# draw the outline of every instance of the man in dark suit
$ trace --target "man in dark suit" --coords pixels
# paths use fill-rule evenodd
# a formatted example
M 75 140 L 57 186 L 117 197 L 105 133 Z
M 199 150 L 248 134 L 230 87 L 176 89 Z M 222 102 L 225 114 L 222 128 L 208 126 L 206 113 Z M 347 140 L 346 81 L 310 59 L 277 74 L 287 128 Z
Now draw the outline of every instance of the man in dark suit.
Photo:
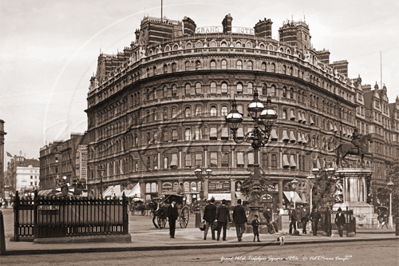
M 268 206 L 267 208 L 263 213 L 264 218 L 265 216 L 266 221 L 266 225 L 269 233 L 271 234 L 273 230 L 272 230 L 273 225 L 271 224 L 272 220 L 272 212 L 270 208 Z
M 245 231 L 245 224 L 247 221 L 247 219 L 246 214 L 244 209 L 241 205 L 241 199 L 238 199 L 237 202 L 237 206 L 234 208 L 233 213 L 233 219 L 235 223 L 236 228 L 236 232 L 239 243 L 240 242 L 242 241 L 242 236 Z
M 302 233 L 304 234 L 308 233 L 306 231 L 306 225 L 309 219 L 309 213 L 308 208 L 304 206 L 305 207 L 301 208 L 301 222 L 303 226 Z
M 294 231 L 296 231 L 296 225 L 297 217 L 297 213 L 294 207 L 291 207 L 291 209 L 289 217 L 291 221 L 289 227 L 289 233 L 291 236 L 292 232 L 292 227 L 294 227 Z
M 310 216 L 312 221 L 312 227 L 313 235 L 316 236 L 317 236 L 317 230 L 318 222 L 321 218 L 321 215 L 317 210 L 316 206 L 314 206 L 312 212 Z
M 168 208 L 168 216 L 169 222 L 170 238 L 175 238 L 175 233 L 176 221 L 178 217 L 178 210 L 176 205 L 176 201 L 174 200 L 172 200 L 172 202 L 170 206 Z
M 341 238 L 343 235 L 343 231 L 345 223 L 345 217 L 343 213 L 341 213 L 341 208 L 338 208 L 338 213 L 337 213 L 335 218 L 335 222 L 338 228 L 338 231 Z
M 216 230 L 212 229 L 212 225 L 214 222 L 216 218 L 216 206 L 214 205 L 215 199 L 213 198 L 211 198 L 210 202 L 205 208 L 203 218 L 206 222 L 206 226 L 204 232 L 204 240 L 206 240 L 207 234 L 209 227 L 211 227 L 212 240 L 215 240 L 215 231 Z
M 222 201 L 222 205 L 218 207 L 217 212 L 217 216 L 216 214 L 218 224 L 218 228 L 217 239 L 219 242 L 221 231 L 222 227 L 223 229 L 223 241 L 226 241 L 226 231 L 227 223 L 230 222 L 230 217 L 229 210 L 226 205 L 226 201 L 224 198 Z

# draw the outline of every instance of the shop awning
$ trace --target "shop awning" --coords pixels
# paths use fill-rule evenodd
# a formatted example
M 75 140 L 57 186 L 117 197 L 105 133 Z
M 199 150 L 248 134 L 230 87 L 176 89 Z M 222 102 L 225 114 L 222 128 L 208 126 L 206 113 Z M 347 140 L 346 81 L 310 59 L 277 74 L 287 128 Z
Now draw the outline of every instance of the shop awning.
M 298 193 L 294 191 L 287 191 L 283 192 L 283 193 L 286 198 L 287 198 L 288 202 L 302 203 L 306 203 L 306 201 L 303 201 L 300 197 Z
M 139 183 L 135 183 L 137 184 L 135 185 L 134 186 L 131 190 L 123 190 L 121 194 L 121 196 L 124 192 L 126 197 L 132 197 L 130 198 L 136 197 L 140 198 L 140 187 Z
M 209 200 L 213 197 L 216 201 L 220 201 L 224 199 L 230 201 L 231 201 L 231 193 L 209 193 L 208 196 L 208 200 Z
M 294 131 L 290 131 L 290 140 L 291 142 L 295 142 L 296 140 Z
M 46 190 L 42 190 L 38 192 L 38 196 L 46 196 L 50 195 L 53 191 L 53 189 L 50 189 Z
M 283 130 L 283 139 L 282 137 L 283 141 L 288 140 L 289 140 L 288 133 L 287 135 L 287 130 Z
M 114 197 L 112 196 L 120 197 L 121 195 L 120 185 L 115 185 L 117 186 L 110 186 L 103 192 L 102 196 L 105 197 Z

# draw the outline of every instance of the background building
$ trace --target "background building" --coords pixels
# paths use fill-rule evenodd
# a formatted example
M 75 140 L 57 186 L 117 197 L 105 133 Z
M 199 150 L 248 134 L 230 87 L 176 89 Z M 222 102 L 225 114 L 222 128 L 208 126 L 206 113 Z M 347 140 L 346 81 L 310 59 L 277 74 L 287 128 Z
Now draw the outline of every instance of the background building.
M 87 99 L 88 133 L 88 179 L 89 195 L 98 196 L 107 186 L 120 185 L 122 190 L 139 182 L 142 198 L 149 199 L 166 191 L 176 191 L 182 182 L 189 202 L 204 189 L 209 196 L 230 199 L 234 204 L 242 182 L 249 176 L 254 160 L 253 148 L 247 143 L 235 144 L 224 119 L 231 107 L 231 100 L 235 98 L 239 110 L 244 116 L 243 127 L 237 133 L 242 136 L 251 130 L 253 123 L 247 112 L 247 106 L 253 98 L 254 88 L 258 90 L 261 101 L 272 96 L 272 104 L 278 114 L 278 120 L 273 129 L 270 143 L 259 150 L 260 165 L 263 174 L 271 178 L 279 196 L 272 201 L 274 205 L 285 203 L 291 199 L 282 196 L 290 181 L 297 177 L 301 191 L 307 191 L 306 178 L 312 168 L 326 168 L 335 166 L 335 149 L 339 144 L 350 142 L 355 127 L 362 127 L 362 133 L 371 133 L 372 123 L 367 100 L 363 94 L 367 93 L 360 79 L 348 79 L 348 61 L 329 62 L 330 51 L 324 49 L 319 51 L 313 49 L 309 27 L 305 22 L 285 22 L 279 30 L 280 40 L 272 40 L 271 19 L 260 20 L 253 28 L 232 27 L 232 18 L 229 13 L 222 21 L 222 27 L 198 27 L 192 19 L 185 17 L 183 22 L 147 17 L 142 20 L 140 29 L 136 31 L 136 40 L 116 55 L 99 54 L 96 74 L 91 79 Z M 398 132 L 383 126 L 381 145 L 386 149 L 390 145 L 398 146 Z M 194 173 L 197 168 L 212 169 L 212 175 L 203 186 Z M 367 167 L 376 167 L 381 161 L 374 163 L 372 153 L 376 143 L 365 158 Z M 385 161 L 392 161 L 398 158 L 398 149 L 392 148 L 390 153 L 384 153 Z M 359 158 L 347 156 L 348 166 L 359 166 Z M 307 200 L 304 193 L 302 200 Z
M 79 181 L 86 188 L 87 172 L 87 134 L 72 133 L 69 140 L 63 141 L 57 141 L 45 146 L 40 149 L 40 165 L 41 187 L 43 189 L 53 189 L 58 187 L 64 176 L 67 176 L 67 182 L 71 185 L 76 185 Z
M 40 167 L 39 160 L 35 159 L 26 159 L 25 156 L 19 155 L 20 156 L 15 155 L 8 164 L 7 169 L 5 184 L 11 194 L 14 195 L 16 191 L 21 193 L 32 192 L 40 187 Z

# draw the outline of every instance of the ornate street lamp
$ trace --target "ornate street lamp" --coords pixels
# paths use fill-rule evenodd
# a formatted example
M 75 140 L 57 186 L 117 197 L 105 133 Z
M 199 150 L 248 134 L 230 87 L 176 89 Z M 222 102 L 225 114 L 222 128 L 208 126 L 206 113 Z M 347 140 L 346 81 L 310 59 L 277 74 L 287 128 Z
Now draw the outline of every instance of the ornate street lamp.
M 199 168 L 195 170 L 194 171 L 194 172 L 197 177 L 201 182 L 201 186 L 200 197 L 201 200 L 206 198 L 207 195 L 204 194 L 205 180 L 205 179 L 209 179 L 212 172 L 212 170 L 210 169 L 206 169 L 205 174 L 203 174 L 203 170 Z
M 243 119 L 243 115 L 238 112 L 236 101 L 233 100 L 231 111 L 226 115 L 226 121 L 231 129 L 234 141 L 238 144 L 244 142 L 250 143 L 254 151 L 254 174 L 248 178 L 252 178 L 252 193 L 250 194 L 254 196 L 255 205 L 251 211 L 255 211 L 257 213 L 259 209 L 259 201 L 262 193 L 261 189 L 258 154 L 259 148 L 268 143 L 270 136 L 272 127 L 276 121 L 278 116 L 276 112 L 271 105 L 271 98 L 269 95 L 265 104 L 260 101 L 258 97 L 258 92 L 256 88 L 254 90 L 254 97 L 252 101 L 248 106 L 248 111 L 253 120 L 253 129 L 249 132 L 245 134 L 243 138 L 239 138 L 237 135 L 238 128 L 242 125 Z
M 394 186 L 394 184 L 391 179 L 387 184 L 388 187 L 390 192 L 390 198 L 389 205 L 390 203 L 389 212 L 389 224 L 391 228 L 393 228 L 393 224 L 392 209 L 392 190 Z

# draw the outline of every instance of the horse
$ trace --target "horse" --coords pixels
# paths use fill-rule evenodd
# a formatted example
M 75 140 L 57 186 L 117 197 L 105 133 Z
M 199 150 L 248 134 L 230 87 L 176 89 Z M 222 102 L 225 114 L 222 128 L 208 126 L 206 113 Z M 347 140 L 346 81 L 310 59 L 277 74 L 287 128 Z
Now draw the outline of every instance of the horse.
M 349 143 L 341 144 L 335 149 L 336 153 L 337 163 L 338 166 L 341 166 L 342 162 L 346 156 L 347 154 L 358 155 L 361 157 L 361 167 L 363 167 L 363 165 L 364 161 L 363 161 L 365 153 L 367 153 L 369 147 L 368 142 L 372 143 L 374 141 L 373 140 L 370 134 L 366 134 L 368 135 L 364 135 L 359 138 L 359 148 L 356 147 L 353 143 Z

